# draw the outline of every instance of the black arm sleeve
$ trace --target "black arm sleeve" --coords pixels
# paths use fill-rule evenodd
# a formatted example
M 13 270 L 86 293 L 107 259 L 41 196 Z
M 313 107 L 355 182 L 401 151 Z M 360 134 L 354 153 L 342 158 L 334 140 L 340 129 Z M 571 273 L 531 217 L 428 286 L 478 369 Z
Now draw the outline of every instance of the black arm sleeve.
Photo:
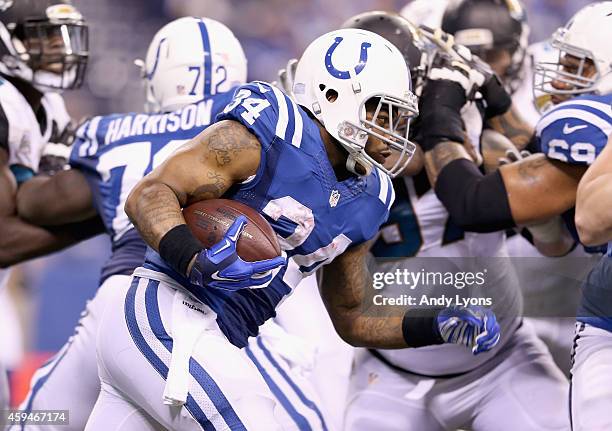
M 482 233 L 494 232 L 515 226 L 507 197 L 506 189 L 499 171 L 484 176 L 471 161 L 464 159 L 459 159 L 453 161 L 443 168 L 438 177 L 435 187 L 436 194 L 449 212 L 451 220 L 463 230 Z

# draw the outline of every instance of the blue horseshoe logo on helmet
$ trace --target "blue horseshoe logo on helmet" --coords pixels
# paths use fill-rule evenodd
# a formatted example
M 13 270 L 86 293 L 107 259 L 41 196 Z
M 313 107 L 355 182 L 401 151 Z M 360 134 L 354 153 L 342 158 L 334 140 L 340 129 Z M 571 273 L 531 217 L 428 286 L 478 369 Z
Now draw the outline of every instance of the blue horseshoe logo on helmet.
M 166 38 L 162 38 L 159 43 L 159 44 L 157 48 L 155 61 L 152 70 L 149 72 L 147 72 L 146 68 L 146 64 L 144 69 L 145 77 L 150 80 L 151 80 L 156 72 L 158 66 L 162 45 L 166 42 Z
M 336 69 L 332 63 L 332 54 L 343 39 L 343 37 L 336 37 L 335 40 L 328 50 L 325 57 L 325 64 L 328 71 L 331 75 L 337 78 L 342 79 L 349 79 L 350 77 L 349 71 L 343 71 Z M 358 75 L 364 68 L 367 62 L 368 55 L 367 51 L 371 44 L 367 42 L 363 42 L 361 45 L 359 61 L 354 68 L 355 74 Z

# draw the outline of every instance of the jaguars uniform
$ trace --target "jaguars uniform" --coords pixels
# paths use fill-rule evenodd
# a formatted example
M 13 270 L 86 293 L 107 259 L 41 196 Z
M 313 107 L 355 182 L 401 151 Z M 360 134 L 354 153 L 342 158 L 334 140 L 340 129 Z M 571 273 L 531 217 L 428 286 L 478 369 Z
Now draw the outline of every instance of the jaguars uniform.
M 443 294 L 453 298 L 458 292 L 463 298 L 488 296 L 492 298 L 491 309 L 495 312 L 501 327 L 500 343 L 491 351 L 475 356 L 460 346 L 448 344 L 396 350 L 362 350 L 357 354 L 352 372 L 345 426 L 346 430 L 458 429 L 469 425 L 484 429 L 539 430 L 544 423 L 551 429 L 567 430 L 567 419 L 556 413 L 567 405 L 567 382 L 554 364 L 547 350 L 528 324 L 521 324 L 522 296 L 515 272 L 508 259 L 504 232 L 481 233 L 465 232 L 452 223 L 448 213 L 431 188 L 426 176 L 424 171 L 416 176 L 394 179 L 396 201 L 377 241 L 371 249 L 375 259 L 371 272 L 394 273 L 398 270 L 439 272 L 480 271 L 487 267 L 485 288 L 457 290 L 453 287 L 449 289 L 420 287 L 410 289 L 402 285 L 385 286 L 385 296 L 396 297 L 400 294 L 438 296 Z M 479 155 L 482 120 L 478 103 L 470 103 L 461 111 L 470 143 Z M 509 394 L 511 384 L 513 393 L 529 394 L 535 379 L 543 404 L 526 403 Z M 489 412 L 483 412 L 480 407 L 485 395 L 480 388 L 485 381 L 495 381 L 498 389 L 485 396 L 492 406 Z M 497 419 L 501 411 L 512 413 L 502 426 Z
M 0 146 L 8 155 L 8 165 L 18 184 L 30 178 L 37 172 L 43 149 L 48 142 L 56 142 L 70 121 L 63 99 L 59 94 L 49 92 L 43 94 L 41 101 L 41 108 L 37 116 L 26 99 L 6 77 L 0 76 Z M 11 312 L 3 313 L 0 317 L 0 327 L 11 327 L 17 330 L 14 339 L 20 340 L 19 329 L 14 320 L 13 304 L 7 295 L 0 295 L 3 299 L 2 307 Z M 8 342 L 0 355 L 0 380 L 5 379 L 2 365 L 5 361 L 9 363 L 11 357 L 19 356 L 21 346 Z M 8 385 L 1 384 L 0 393 L 0 406 L 7 405 L 8 394 L 4 393 Z M 10 270 L 0 269 L 0 290 L 8 280 Z
M 32 177 L 38 170 L 43 150 L 47 143 L 59 142 L 61 136 L 70 122 L 70 118 L 61 95 L 52 92 L 44 93 L 41 100 L 41 109 L 37 115 L 26 99 L 6 77 L 0 76 L 0 147 L 8 153 L 8 165 L 17 182 L 21 183 Z M 0 287 L 4 284 L 8 275 L 8 271 L 0 269 Z
M 224 196 L 244 203 L 258 210 L 271 224 L 288 259 L 266 287 L 233 292 L 197 288 L 167 266 L 153 250 L 148 250 L 144 266 L 135 271 L 128 293 L 111 306 L 100 326 L 99 363 L 102 374 L 102 394 L 92 416 L 92 420 L 123 401 L 128 406 L 133 399 L 149 415 L 166 427 L 174 429 L 277 429 L 279 424 L 278 410 L 287 400 L 273 401 L 278 388 L 267 384 L 269 376 L 257 372 L 263 361 L 271 362 L 260 344 L 258 352 L 247 340 L 258 334 L 259 326 L 275 315 L 275 308 L 302 280 L 346 250 L 373 237 L 387 216 L 395 195 L 389 177 L 377 170 L 367 177 L 354 176 L 339 182 L 328 159 L 318 125 L 297 105 L 277 89 L 265 83 L 255 82 L 239 88 L 233 100 L 216 119 L 241 122 L 259 141 L 262 148 L 260 165 L 255 176 L 229 190 Z M 298 429 L 328 429 L 318 408 L 310 402 L 311 410 L 291 412 Z M 189 393 L 181 413 L 161 404 L 161 396 L 177 392 L 182 382 L 189 383 Z M 182 357 L 187 329 L 194 325 L 207 328 L 192 348 L 186 349 L 192 356 Z M 285 379 L 282 385 L 298 390 L 297 386 Z M 181 356 L 187 365 L 177 369 Z M 308 426 L 303 422 L 304 418 L 314 418 Z M 124 378 L 128 368 L 133 378 Z

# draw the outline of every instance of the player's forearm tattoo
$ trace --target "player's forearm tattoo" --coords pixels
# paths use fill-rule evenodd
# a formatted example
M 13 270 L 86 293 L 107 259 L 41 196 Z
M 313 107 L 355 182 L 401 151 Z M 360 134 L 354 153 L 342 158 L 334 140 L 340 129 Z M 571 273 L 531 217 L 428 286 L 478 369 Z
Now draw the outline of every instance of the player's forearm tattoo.
M 527 146 L 533 137 L 534 131 L 530 125 L 526 123 L 513 106 L 512 108 L 502 115 L 496 116 L 488 121 L 489 126 L 509 139 L 510 139 L 517 149 L 522 150 Z
M 212 199 L 219 198 L 229 187 L 229 186 L 223 176 L 215 172 L 211 171 L 207 172 L 207 176 L 211 183 L 200 186 L 196 189 L 189 198 L 187 204 L 207 199 Z
M 179 202 L 175 193 L 171 188 L 162 183 L 150 183 L 143 187 L 140 192 L 133 208 L 126 206 L 126 211 L 142 237 L 147 244 L 158 250 L 159 242 L 166 233 L 175 226 L 184 223 Z
M 230 164 L 243 150 L 249 150 L 258 149 L 260 145 L 256 137 L 247 131 L 245 127 L 237 123 L 228 121 L 215 128 L 213 133 L 207 137 L 209 152 L 216 162 L 218 167 L 222 167 Z
M 126 206 L 126 211 L 143 238 L 148 244 L 157 250 L 162 237 L 175 226 L 185 223 L 181 208 L 198 201 L 221 197 L 233 183 L 252 173 L 252 168 L 245 168 L 259 153 L 260 145 L 256 137 L 240 124 L 230 121 L 224 121 L 216 124 L 187 146 L 188 153 L 178 154 L 171 167 L 165 167 L 170 174 L 163 173 L 154 180 L 141 182 L 134 188 Z M 196 175 L 197 181 L 175 180 L 173 175 L 185 165 L 180 162 L 192 163 L 198 161 L 189 167 L 200 175 Z M 184 161 L 179 157 L 188 157 Z M 164 177 L 170 180 L 165 182 Z
M 544 155 L 533 155 L 525 159 L 517 165 L 519 174 L 523 181 L 527 182 L 531 185 L 534 185 L 540 182 L 542 178 L 541 174 L 538 172 L 541 168 L 549 163 L 549 162 Z
M 322 292 L 328 308 L 335 314 L 334 323 L 338 332 L 349 342 L 354 345 L 375 348 L 403 348 L 407 347 L 402 335 L 402 321 L 405 308 L 385 305 L 376 305 L 372 299 L 377 292 L 372 287 L 371 278 L 367 271 L 363 259 L 345 259 L 340 268 L 335 265 L 326 269 L 324 274 Z
M 433 188 L 435 185 L 437 178 L 442 169 L 451 162 L 455 160 L 464 158 L 470 160 L 471 159 L 465 148 L 460 144 L 455 142 L 447 141 L 439 144 L 425 154 L 425 165 L 429 181 Z

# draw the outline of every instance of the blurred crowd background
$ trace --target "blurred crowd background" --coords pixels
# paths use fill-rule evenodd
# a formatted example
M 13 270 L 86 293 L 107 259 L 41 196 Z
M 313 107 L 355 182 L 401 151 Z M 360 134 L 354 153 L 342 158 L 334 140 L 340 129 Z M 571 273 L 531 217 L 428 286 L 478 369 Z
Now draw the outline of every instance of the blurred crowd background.
M 90 57 L 87 76 L 82 90 L 66 93 L 67 107 L 75 119 L 98 114 L 142 110 L 144 98 L 138 69 L 132 61 L 143 58 L 152 36 L 164 23 L 181 16 L 208 16 L 226 23 L 242 43 L 248 60 L 249 79 L 272 80 L 290 57 L 297 57 L 312 39 L 339 26 L 347 17 L 369 10 L 401 10 L 408 2 L 395 0 L 337 0 L 333 2 L 316 0 L 73 0 L 90 25 Z M 21 265 L 13 273 L 9 289 L 0 292 L 0 325 L 3 335 L 0 345 L 0 358 L 11 366 L 15 403 L 27 390 L 30 372 L 50 355 L 59 349 L 71 334 L 87 299 L 92 297 L 98 285 L 99 269 L 109 252 L 109 243 L 106 237 L 97 237 L 61 253 Z M 530 42 L 536 42 L 547 38 L 590 0 L 523 0 L 527 8 L 530 27 Z M 3 307 L 2 295 L 17 298 L 19 314 L 15 316 L 12 311 Z M 22 328 L 7 326 L 12 315 L 22 320 Z

